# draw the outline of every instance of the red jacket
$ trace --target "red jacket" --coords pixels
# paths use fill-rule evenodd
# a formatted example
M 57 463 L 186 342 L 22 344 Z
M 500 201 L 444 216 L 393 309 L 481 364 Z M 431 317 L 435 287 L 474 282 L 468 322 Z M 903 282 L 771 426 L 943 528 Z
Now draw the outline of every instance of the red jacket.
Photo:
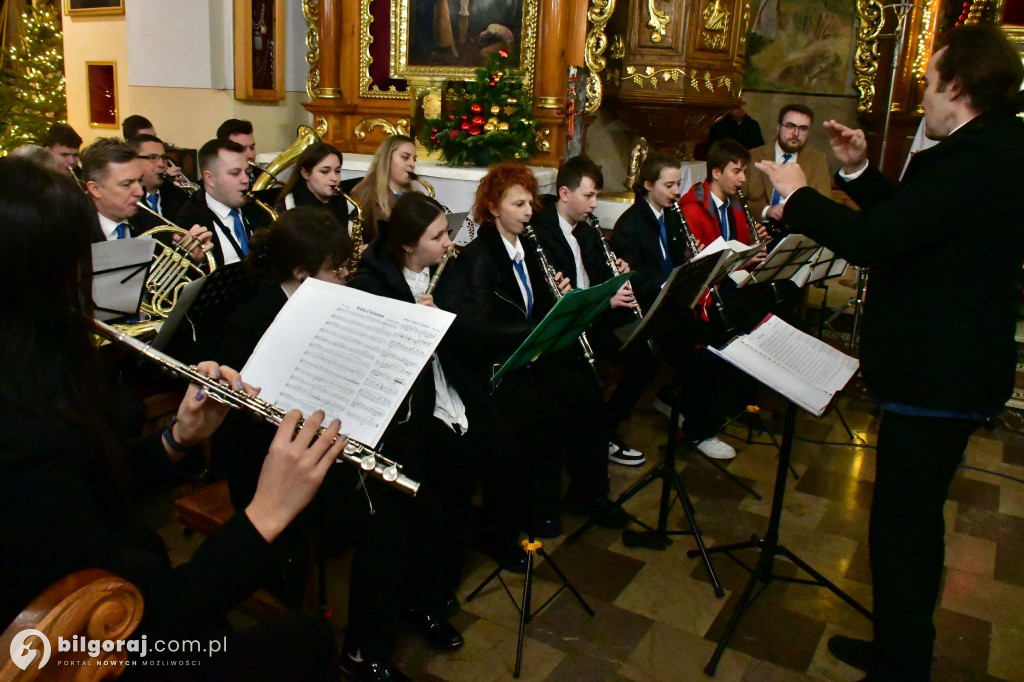
M 709 181 L 695 184 L 680 200 L 679 205 L 688 226 L 696 239 L 706 246 L 722 235 L 722 231 L 716 209 L 712 200 Z M 736 231 L 733 238 L 747 245 L 751 244 L 749 229 L 745 215 L 739 202 L 729 199 L 729 210 L 731 214 L 732 229 Z

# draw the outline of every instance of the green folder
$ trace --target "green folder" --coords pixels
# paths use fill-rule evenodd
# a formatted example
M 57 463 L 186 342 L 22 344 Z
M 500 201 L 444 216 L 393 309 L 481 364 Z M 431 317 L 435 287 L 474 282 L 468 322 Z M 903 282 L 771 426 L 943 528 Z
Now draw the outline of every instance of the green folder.
M 544 318 L 521 345 L 493 375 L 492 382 L 497 382 L 503 375 L 538 359 L 541 355 L 557 351 L 570 346 L 603 313 L 610 309 L 609 301 L 632 273 L 622 273 L 601 284 L 585 289 L 573 289 L 559 299 Z

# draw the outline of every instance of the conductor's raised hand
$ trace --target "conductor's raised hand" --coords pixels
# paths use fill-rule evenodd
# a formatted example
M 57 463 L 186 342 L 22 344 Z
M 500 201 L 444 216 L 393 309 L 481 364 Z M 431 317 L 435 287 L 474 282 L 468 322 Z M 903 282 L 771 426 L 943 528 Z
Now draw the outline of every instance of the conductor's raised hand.
M 828 120 L 824 124 L 834 154 L 843 167 L 844 172 L 851 173 L 861 168 L 866 160 L 867 156 L 867 146 L 864 132 L 860 129 L 855 130 L 833 120 Z
M 256 529 L 266 541 L 272 542 L 309 503 L 330 467 L 343 450 L 346 438 L 338 438 L 341 426 L 340 420 L 334 419 L 321 436 L 317 437 L 317 432 L 326 415 L 320 410 L 313 412 L 296 434 L 301 415 L 298 410 L 290 410 L 283 419 L 272 442 L 261 471 L 255 494 L 245 512 Z
M 806 174 L 798 163 L 789 163 L 781 164 L 768 160 L 755 162 L 755 167 L 767 174 L 774 187 L 783 197 L 787 197 L 798 189 L 807 185 Z

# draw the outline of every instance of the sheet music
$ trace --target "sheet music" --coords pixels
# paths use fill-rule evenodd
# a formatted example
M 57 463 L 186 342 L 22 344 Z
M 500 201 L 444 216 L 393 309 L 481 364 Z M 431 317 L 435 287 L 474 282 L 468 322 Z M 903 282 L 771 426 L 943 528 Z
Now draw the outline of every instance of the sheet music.
M 744 273 L 747 277 L 734 279 L 740 288 L 746 284 L 776 280 L 793 279 L 821 246 L 805 235 L 791 234 L 784 237 L 765 259 L 761 261 L 753 271 Z
M 827 408 L 835 394 L 843 388 L 859 367 L 858 360 L 842 353 L 821 341 L 810 336 L 774 316 L 768 316 L 765 321 L 748 334 L 736 338 L 720 351 L 709 346 L 708 350 L 750 374 L 811 413 L 820 416 Z
M 149 268 L 152 263 L 156 242 L 152 238 L 142 238 L 111 240 L 93 243 L 91 247 L 93 273 L 92 290 L 97 309 L 95 315 L 102 322 L 137 314 Z
M 382 297 L 313 279 L 306 280 L 277 316 L 241 372 L 248 383 L 263 388 L 260 397 L 285 410 L 297 408 L 307 415 L 319 408 L 325 412 L 327 420 L 341 418 L 343 432 L 362 443 L 376 447 L 416 379 L 455 318 L 451 312 Z
M 751 258 L 758 249 L 763 248 L 763 244 L 749 245 L 745 244 L 735 239 L 726 241 L 723 237 L 719 236 L 696 255 L 694 260 L 696 260 L 719 252 L 728 249 L 735 253 L 740 254 L 750 252 Z

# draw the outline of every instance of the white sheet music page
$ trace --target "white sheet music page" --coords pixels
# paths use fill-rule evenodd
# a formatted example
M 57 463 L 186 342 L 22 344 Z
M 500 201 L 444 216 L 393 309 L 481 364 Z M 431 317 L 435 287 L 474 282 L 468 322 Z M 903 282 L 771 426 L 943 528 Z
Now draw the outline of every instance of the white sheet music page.
M 305 415 L 322 408 L 328 421 L 336 417 L 342 419 L 342 432 L 362 443 L 376 448 L 394 414 L 404 405 L 406 395 L 456 316 L 438 309 L 382 297 L 309 278 L 288 301 L 260 341 L 241 373 L 247 383 L 263 388 L 259 397 L 285 410 L 297 408 Z
M 858 360 L 848 356 L 788 324 L 781 319 L 771 315 L 750 333 L 736 338 L 720 351 L 709 346 L 710 351 L 735 365 L 785 396 L 804 409 L 818 416 L 824 413 L 835 394 L 843 388 L 859 367 Z

